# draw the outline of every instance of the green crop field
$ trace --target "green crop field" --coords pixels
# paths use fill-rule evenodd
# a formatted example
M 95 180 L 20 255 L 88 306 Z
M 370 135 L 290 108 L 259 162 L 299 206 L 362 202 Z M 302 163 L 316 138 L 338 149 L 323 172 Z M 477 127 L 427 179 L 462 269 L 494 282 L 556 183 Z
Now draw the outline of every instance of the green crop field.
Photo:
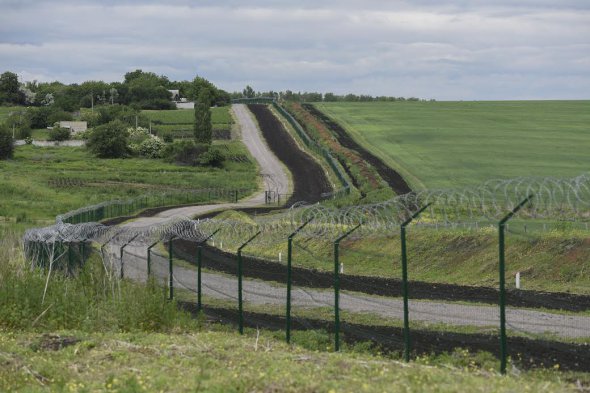
M 414 188 L 452 188 L 479 184 L 493 178 L 510 178 L 524 176 L 542 176 L 573 177 L 590 169 L 590 156 L 587 151 L 590 144 L 590 101 L 505 101 L 501 102 L 398 102 L 376 103 L 319 103 L 314 105 L 342 125 L 360 144 L 369 149 L 404 176 Z
M 159 160 L 138 158 L 116 159 L 96 159 L 84 148 L 19 146 L 15 151 L 14 159 L 0 162 L 0 201 L 0 221 L 15 222 L 28 222 L 32 219 L 39 220 L 53 220 L 55 216 L 80 207 L 119 198 L 127 198 L 152 192 L 162 192 L 168 189 L 232 188 L 252 188 L 256 183 L 256 169 L 251 160 L 244 162 L 225 161 L 222 168 L 180 166 Z M 238 142 L 221 142 L 228 154 L 249 156 L 245 146 Z
M 194 109 L 178 109 L 176 110 L 145 110 L 141 112 L 153 121 L 158 121 L 164 124 L 194 124 Z M 224 107 L 217 107 L 211 108 L 212 114 L 212 124 L 224 124 L 231 123 L 232 119 L 229 112 L 230 108 L 228 105 Z

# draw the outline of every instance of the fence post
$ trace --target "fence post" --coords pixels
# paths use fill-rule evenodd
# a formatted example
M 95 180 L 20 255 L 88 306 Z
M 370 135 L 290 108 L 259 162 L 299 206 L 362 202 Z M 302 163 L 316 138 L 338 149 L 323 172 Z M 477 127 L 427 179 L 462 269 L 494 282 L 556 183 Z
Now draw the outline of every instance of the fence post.
M 85 260 L 85 242 L 87 241 L 86 237 L 79 242 L 79 251 L 81 256 L 81 260 L 80 265 L 81 266 L 84 264 Z
M 120 251 L 120 278 L 123 279 L 124 277 L 124 265 L 123 258 L 124 248 L 136 238 L 140 235 L 138 234 L 137 234 L 131 238 L 131 239 L 121 246 Z
M 340 241 L 350 235 L 350 234 L 361 226 L 361 224 L 359 224 L 338 238 L 334 242 L 334 293 L 335 301 L 334 299 L 335 335 L 335 351 L 340 351 L 340 339 L 339 335 L 340 331 L 339 298 L 339 289 L 340 285 L 339 268 L 339 247 Z
M 505 228 L 507 221 L 511 219 L 523 206 L 533 198 L 532 194 L 521 202 L 498 223 L 499 235 L 499 290 L 500 326 L 500 370 L 501 374 L 506 374 L 507 358 L 507 348 L 506 325 L 506 319 L 505 310 L 506 304 L 505 295 Z
M 198 242 L 197 253 L 197 311 L 202 311 L 202 280 L 201 276 L 202 262 L 202 244 L 209 240 L 213 236 L 220 231 L 220 227 L 212 233 L 206 238 Z
M 72 246 L 72 242 L 69 242 L 68 245 L 68 262 L 67 271 L 68 275 L 71 275 L 71 271 L 73 263 L 73 257 Z
M 290 344 L 291 334 L 291 299 L 292 277 L 292 241 L 295 235 L 314 219 L 313 218 L 300 225 L 295 231 L 289 235 L 288 240 L 287 267 L 287 288 L 286 311 L 286 342 Z
M 147 278 L 149 281 L 149 277 L 151 274 L 151 249 L 159 243 L 159 241 L 157 241 L 153 243 L 147 248 Z
M 242 255 L 241 257 L 242 249 L 245 247 L 261 233 L 261 231 L 259 231 L 239 247 L 237 252 L 238 260 L 238 298 L 239 320 L 239 333 L 243 335 L 243 310 L 242 287 Z
M 410 338 L 409 315 L 409 303 L 408 299 L 409 295 L 408 286 L 407 250 L 406 243 L 406 227 L 427 208 L 432 204 L 429 203 L 421 208 L 405 221 L 400 226 L 401 254 L 402 276 L 403 313 L 404 315 L 404 360 L 409 363 L 410 357 L 411 345 Z
M 169 263 L 169 300 L 173 300 L 174 296 L 173 275 L 173 240 L 178 237 L 174 235 L 169 239 L 168 243 Z

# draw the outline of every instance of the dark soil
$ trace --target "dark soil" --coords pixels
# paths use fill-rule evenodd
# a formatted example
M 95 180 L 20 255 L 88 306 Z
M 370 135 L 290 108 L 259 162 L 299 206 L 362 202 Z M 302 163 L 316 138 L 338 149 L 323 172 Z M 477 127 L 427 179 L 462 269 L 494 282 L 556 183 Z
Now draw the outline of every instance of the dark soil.
M 339 124 L 335 122 L 320 111 L 311 104 L 303 104 L 302 106 L 309 112 L 324 123 L 334 134 L 341 145 L 347 148 L 355 151 L 367 162 L 374 167 L 379 174 L 385 181 L 398 195 L 410 193 L 412 191 L 408 184 L 398 172 L 388 166 L 380 159 L 358 144 L 353 139 Z
M 294 184 L 294 190 L 292 195 L 287 202 L 287 205 L 302 201 L 312 203 L 322 200 L 321 194 L 331 192 L 332 188 L 321 166 L 311 157 L 300 149 L 281 123 L 273 114 L 266 105 L 256 104 L 250 104 L 247 108 L 255 115 L 263 135 L 270 149 L 276 156 L 291 172 Z
M 440 284 L 417 281 L 409 281 L 409 296 L 413 299 L 423 299 L 443 301 L 465 301 L 492 304 L 498 304 L 499 292 L 497 288 L 468 286 L 449 284 Z M 577 312 L 590 310 L 590 296 L 564 293 L 545 292 L 526 290 L 507 290 L 506 302 L 510 306 L 553 309 Z M 398 297 L 402 296 L 402 283 L 400 279 L 340 274 L 340 289 L 376 295 Z M 247 277 L 282 283 L 286 283 L 286 266 L 278 263 L 261 259 L 243 256 L 243 275 Z M 237 274 L 237 264 L 235 255 L 204 244 L 202 252 L 203 266 L 209 269 L 231 274 Z M 298 267 L 292 267 L 292 285 L 313 288 L 331 288 L 333 284 L 333 273 Z M 174 255 L 194 264 L 197 247 L 196 243 L 183 240 L 174 240 Z
M 560 370 L 590 372 L 590 345 L 566 343 L 511 337 L 508 341 L 509 354 L 517 367 L 528 369 L 542 367 L 552 367 L 558 363 Z M 426 330 L 410 329 L 412 356 L 446 353 L 450 353 L 459 348 L 467 349 L 471 352 L 486 351 L 499 358 L 499 337 L 495 335 L 459 333 Z M 381 352 L 392 353 L 401 353 L 403 349 L 403 328 L 353 324 L 341 322 L 342 341 L 352 344 L 372 341 Z M 283 316 L 251 312 L 244 312 L 244 323 L 246 327 L 276 330 L 284 330 L 286 322 Z M 295 317 L 292 321 L 292 330 L 324 330 L 334 333 L 334 324 L 330 321 Z M 213 321 L 237 325 L 238 317 L 237 310 L 220 308 L 204 307 L 205 314 Z M 192 303 L 181 303 L 181 308 L 196 314 L 196 305 Z
M 61 336 L 53 334 L 45 334 L 40 338 L 39 342 L 35 343 L 33 346 L 35 350 L 40 350 L 57 351 L 72 345 L 76 344 L 82 340 L 75 337 L 65 336 Z

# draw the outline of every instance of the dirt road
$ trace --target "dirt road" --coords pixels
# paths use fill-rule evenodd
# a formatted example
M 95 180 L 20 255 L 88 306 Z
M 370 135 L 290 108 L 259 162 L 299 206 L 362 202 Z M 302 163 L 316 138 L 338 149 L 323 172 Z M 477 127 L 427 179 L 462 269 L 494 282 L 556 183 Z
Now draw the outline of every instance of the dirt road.
M 144 227 L 159 224 L 174 217 L 191 217 L 211 211 L 253 207 L 263 205 L 265 201 L 265 191 L 271 190 L 281 194 L 287 194 L 291 192 L 288 175 L 285 168 L 268 147 L 250 113 L 246 106 L 242 104 L 233 104 L 232 108 L 240 127 L 242 141 L 246 146 L 259 165 L 263 186 L 261 191 L 250 197 L 235 203 L 192 206 L 176 208 L 163 211 L 151 217 L 142 217 L 124 225 L 128 227 Z

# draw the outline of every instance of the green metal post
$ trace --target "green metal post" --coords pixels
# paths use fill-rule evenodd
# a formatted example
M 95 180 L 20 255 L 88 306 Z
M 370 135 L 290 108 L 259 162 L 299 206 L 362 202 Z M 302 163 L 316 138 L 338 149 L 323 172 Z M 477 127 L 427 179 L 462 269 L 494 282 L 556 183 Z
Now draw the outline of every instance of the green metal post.
M 67 271 L 68 275 L 70 275 L 73 264 L 73 257 L 72 246 L 72 242 L 68 243 L 68 262 Z
M 506 371 L 507 361 L 507 346 L 506 323 L 506 316 L 505 312 L 506 304 L 505 281 L 505 225 L 524 205 L 532 199 L 534 195 L 531 194 L 521 202 L 498 223 L 499 235 L 499 288 L 500 326 L 500 372 L 505 375 Z
M 403 309 L 404 319 L 404 360 L 409 363 L 410 357 L 411 346 L 409 320 L 409 302 L 408 277 L 407 256 L 406 233 L 406 227 L 428 207 L 432 204 L 429 203 L 420 209 L 400 225 L 401 249 L 402 280 Z
M 136 238 L 140 235 L 138 234 L 137 234 L 134 236 L 128 241 L 123 245 L 121 246 L 120 251 L 120 278 L 123 279 L 124 277 L 124 260 L 123 258 L 124 248 Z
M 239 333 L 243 335 L 243 313 L 242 280 L 242 249 L 246 246 L 259 235 L 262 231 L 259 231 L 239 247 L 237 252 L 238 260 L 238 298 L 239 320 Z
M 361 226 L 361 224 L 359 224 L 341 236 L 334 241 L 334 298 L 335 334 L 335 351 L 340 351 L 340 326 L 339 303 L 340 277 L 339 274 L 339 247 L 340 241 L 344 239 Z
M 287 283 L 286 318 L 286 342 L 290 344 L 291 336 L 291 300 L 292 278 L 292 243 L 294 236 L 308 224 L 313 220 L 310 219 L 297 228 L 293 233 L 289 235 L 288 240 L 287 267 Z
M 174 236 L 169 239 L 168 243 L 169 263 L 169 300 L 173 300 L 174 296 L 173 275 L 173 240 L 177 237 L 175 236 Z
M 79 242 L 79 251 L 81 255 L 81 260 L 80 265 L 81 267 L 84 263 L 85 259 L 85 245 L 86 239 L 84 239 Z
M 156 241 L 147 248 L 147 277 L 149 280 L 149 276 L 151 275 L 151 249 L 159 243 L 159 241 Z
M 202 244 L 209 240 L 213 236 L 221 230 L 217 229 L 206 238 L 202 240 L 198 243 L 197 254 L 197 311 L 202 311 L 202 277 L 201 273 L 202 267 Z

